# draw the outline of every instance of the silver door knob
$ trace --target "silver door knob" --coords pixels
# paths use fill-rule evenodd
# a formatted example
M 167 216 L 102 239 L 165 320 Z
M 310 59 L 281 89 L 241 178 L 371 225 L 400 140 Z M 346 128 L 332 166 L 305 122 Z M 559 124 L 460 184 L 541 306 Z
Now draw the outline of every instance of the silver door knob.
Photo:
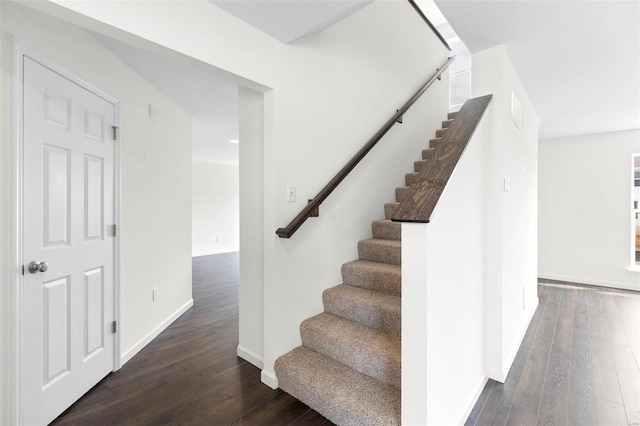
M 48 265 L 45 261 L 40 262 L 36 261 L 32 261 L 28 266 L 28 270 L 30 273 L 45 272 L 48 270 Z

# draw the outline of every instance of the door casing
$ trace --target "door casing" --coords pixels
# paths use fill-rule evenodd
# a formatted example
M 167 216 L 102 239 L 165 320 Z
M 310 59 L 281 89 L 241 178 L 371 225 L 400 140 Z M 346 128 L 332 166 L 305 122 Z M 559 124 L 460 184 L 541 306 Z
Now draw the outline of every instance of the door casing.
M 118 330 L 114 337 L 114 372 L 121 367 L 120 348 L 121 343 L 120 292 L 121 236 L 120 217 L 120 193 L 121 177 L 120 168 L 121 144 L 124 132 L 120 126 L 121 120 L 121 112 L 119 100 L 96 87 L 42 55 L 38 51 L 20 43 L 12 35 L 12 76 L 11 109 L 12 116 L 11 129 L 11 179 L 11 241 L 9 289 L 10 295 L 10 349 L 8 366 L 10 373 L 8 394 L 9 398 L 9 424 L 22 425 L 23 402 L 22 397 L 22 309 L 24 301 L 22 295 L 23 276 L 22 269 L 25 261 L 22 257 L 23 171 L 23 101 L 22 94 L 23 80 L 22 57 L 26 56 L 109 102 L 114 105 L 114 121 L 119 130 L 114 146 L 114 219 L 117 229 L 114 245 L 114 317 L 118 324 Z

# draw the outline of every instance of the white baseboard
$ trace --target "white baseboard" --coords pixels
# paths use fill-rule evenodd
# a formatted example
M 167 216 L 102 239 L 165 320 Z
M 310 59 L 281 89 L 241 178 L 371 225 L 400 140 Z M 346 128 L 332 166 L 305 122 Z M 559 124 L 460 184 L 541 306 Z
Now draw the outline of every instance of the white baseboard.
M 261 373 L 261 382 L 273 389 L 278 389 L 278 380 L 274 373 L 263 369 Z
M 460 425 L 464 425 L 479 398 L 479 397 L 487 383 L 489 379 L 486 375 L 481 380 L 473 395 L 467 408 L 465 412 L 462 417 L 458 423 Z
M 154 329 L 140 340 L 131 348 L 121 355 L 120 364 L 122 366 L 132 358 L 179 317 L 190 308 L 193 306 L 193 299 L 191 299 L 182 306 Z
M 250 350 L 238 344 L 237 349 L 237 356 L 243 359 L 252 364 L 258 368 L 262 370 L 263 368 L 263 360 L 261 356 Z
M 566 276 L 551 274 L 538 274 L 539 279 L 546 279 L 565 282 L 569 283 L 573 283 L 591 285 L 610 288 L 614 288 L 618 289 L 640 291 L 640 285 L 636 285 L 625 283 L 588 279 L 577 277 Z

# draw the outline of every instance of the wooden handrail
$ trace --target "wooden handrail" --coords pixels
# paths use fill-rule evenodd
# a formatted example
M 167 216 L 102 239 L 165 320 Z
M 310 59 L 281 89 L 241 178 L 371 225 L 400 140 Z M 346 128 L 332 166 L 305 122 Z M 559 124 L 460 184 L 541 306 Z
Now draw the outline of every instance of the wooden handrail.
M 453 50 L 441 34 L 431 22 L 424 14 L 420 8 L 415 2 L 414 0 L 407 0 L 415 10 L 421 17 L 438 38 L 447 50 L 450 52 Z
M 276 230 L 276 234 L 282 238 L 290 238 L 303 223 L 318 209 L 320 205 L 336 188 L 365 156 L 409 109 L 432 84 L 437 80 L 453 61 L 456 58 L 452 56 L 436 70 L 436 71 L 414 94 L 372 137 L 331 180 L 302 210 L 285 228 L 280 228 Z
M 442 137 L 428 166 L 421 169 L 417 181 L 410 186 L 409 192 L 397 208 L 392 216 L 391 220 L 395 222 L 409 222 L 428 223 L 437 204 L 460 158 L 492 99 L 492 95 L 487 95 L 466 101 Z

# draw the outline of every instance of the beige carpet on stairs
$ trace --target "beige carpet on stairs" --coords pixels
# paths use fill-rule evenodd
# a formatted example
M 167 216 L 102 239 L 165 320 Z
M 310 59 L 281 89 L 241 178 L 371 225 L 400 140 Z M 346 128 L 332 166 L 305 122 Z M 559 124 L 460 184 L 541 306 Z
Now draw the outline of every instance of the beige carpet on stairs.
M 406 187 L 396 188 L 396 203 L 386 203 L 384 207 L 385 218 L 372 222 L 372 238 L 358 242 L 359 259 L 346 263 L 342 267 L 343 284 L 325 290 L 323 294 L 324 312 L 306 320 L 300 326 L 302 345 L 277 359 L 275 365 L 279 387 L 338 425 L 347 426 L 388 425 L 400 425 L 401 417 L 401 266 L 401 224 L 389 221 L 397 205 L 407 195 L 409 187 L 417 178 L 417 172 L 428 166 L 434 150 L 455 114 L 450 114 L 448 120 L 443 122 L 443 129 L 436 131 L 436 138 L 429 141 L 429 148 L 422 151 L 422 159 L 414 163 L 415 173 L 408 173 L 405 177 Z

